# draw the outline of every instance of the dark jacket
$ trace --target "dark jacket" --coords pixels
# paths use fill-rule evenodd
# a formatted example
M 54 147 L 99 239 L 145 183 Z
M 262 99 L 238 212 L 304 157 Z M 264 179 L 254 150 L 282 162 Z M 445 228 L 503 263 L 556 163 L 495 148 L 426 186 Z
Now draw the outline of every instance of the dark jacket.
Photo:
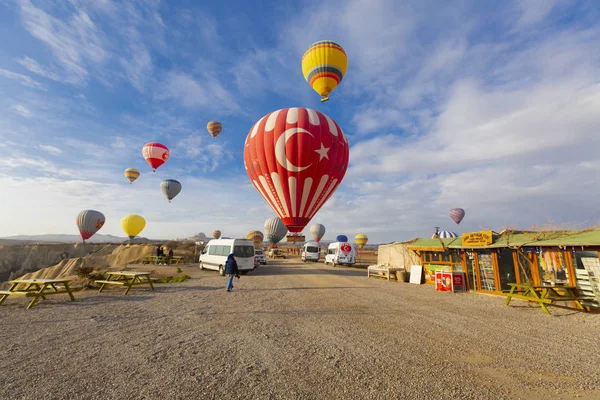
M 173 251 L 171 248 L 168 253 L 169 258 L 170 257 L 173 257 L 174 252 Z
M 238 273 L 238 266 L 233 254 L 230 254 L 227 259 L 227 260 L 225 264 L 225 274 L 234 274 Z

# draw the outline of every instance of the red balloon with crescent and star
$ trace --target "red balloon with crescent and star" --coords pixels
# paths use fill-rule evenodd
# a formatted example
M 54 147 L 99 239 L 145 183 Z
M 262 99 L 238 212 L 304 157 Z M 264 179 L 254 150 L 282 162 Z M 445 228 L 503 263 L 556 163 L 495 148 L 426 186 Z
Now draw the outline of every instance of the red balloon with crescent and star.
M 154 142 L 149 142 L 143 146 L 142 153 L 148 164 L 152 167 L 155 173 L 157 168 L 164 164 L 168 160 L 169 156 L 169 149 L 164 145 L 160 143 Z
M 311 109 L 301 108 L 286 108 L 269 113 L 254 124 L 247 137 L 244 148 L 244 164 L 248 175 L 254 186 L 280 218 L 291 233 L 301 232 L 319 210 L 333 194 L 341 182 L 347 170 L 349 158 L 349 144 L 342 130 L 334 120 L 322 113 Z

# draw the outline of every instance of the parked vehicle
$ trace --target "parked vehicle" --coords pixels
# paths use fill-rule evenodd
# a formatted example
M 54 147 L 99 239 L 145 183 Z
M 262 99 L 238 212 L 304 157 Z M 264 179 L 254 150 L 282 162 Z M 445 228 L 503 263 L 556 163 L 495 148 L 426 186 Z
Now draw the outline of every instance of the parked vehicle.
M 317 244 L 313 242 L 309 242 L 304 244 L 302 252 L 302 260 L 303 262 L 310 261 L 318 262 L 320 257 L 320 250 L 318 244 Z
M 325 257 L 325 265 L 330 264 L 335 267 L 337 265 L 353 265 L 355 262 L 355 257 L 356 253 L 354 247 L 350 243 L 346 242 L 334 242 L 329 245 L 327 253 Z
M 273 259 L 276 258 L 281 258 L 285 259 L 286 258 L 285 255 L 280 249 L 276 248 L 271 250 L 268 252 L 268 257 Z
M 226 259 L 229 254 L 233 253 L 237 262 L 238 270 L 244 274 L 255 269 L 254 261 L 255 257 L 255 252 L 253 240 L 241 239 L 212 239 L 207 244 L 200 256 L 200 260 L 199 265 L 200 269 L 218 270 L 221 276 L 223 276 Z
M 265 265 L 267 264 L 266 256 L 263 250 L 261 249 L 255 249 L 255 258 L 256 262 L 260 264 Z

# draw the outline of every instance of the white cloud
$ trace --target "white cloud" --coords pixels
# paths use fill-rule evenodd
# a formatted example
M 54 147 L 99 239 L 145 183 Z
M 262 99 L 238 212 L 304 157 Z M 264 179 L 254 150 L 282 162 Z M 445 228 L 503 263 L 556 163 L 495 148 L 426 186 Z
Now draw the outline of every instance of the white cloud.
M 204 172 L 212 172 L 223 166 L 224 163 L 232 161 L 234 157 L 230 149 L 228 141 L 216 141 L 205 136 L 200 136 L 197 132 L 183 139 L 177 143 L 177 149 L 182 149 L 187 157 Z
M 23 86 L 40 89 L 46 90 L 42 84 L 36 81 L 29 76 L 13 72 L 4 69 L 0 69 L 0 76 L 5 78 L 19 81 Z
M 74 175 L 72 172 L 64 168 L 59 167 L 54 163 L 48 161 L 42 158 L 30 156 L 18 153 L 13 156 L 0 159 L 0 171 L 5 171 L 12 174 L 18 175 L 25 174 L 26 170 L 36 173 L 36 175 L 41 174 L 49 174 L 69 177 Z
M 125 140 L 124 142 L 123 138 L 116 136 L 118 137 L 114 137 L 112 143 L 111 142 L 111 147 L 114 149 L 125 149 L 126 147 Z
M 51 154 L 56 155 L 62 154 L 62 150 L 61 149 L 54 146 L 49 145 L 45 145 L 41 144 L 41 145 L 37 146 L 41 149 Z
M 52 71 L 48 67 L 44 67 L 34 59 L 26 56 L 16 60 L 17 62 L 31 72 L 55 81 L 61 81 L 62 79 L 58 74 Z
M 11 107 L 15 112 L 22 116 L 27 118 L 31 118 L 33 115 L 30 109 L 29 108 L 22 104 L 16 104 Z

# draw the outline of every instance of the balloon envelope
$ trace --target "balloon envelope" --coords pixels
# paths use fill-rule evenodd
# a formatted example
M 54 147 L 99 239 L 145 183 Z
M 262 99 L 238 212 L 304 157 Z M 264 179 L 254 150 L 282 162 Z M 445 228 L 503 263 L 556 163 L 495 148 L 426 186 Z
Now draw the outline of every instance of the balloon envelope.
M 212 120 L 214 121 L 209 121 L 207 125 L 207 129 L 210 135 L 214 138 L 219 135 L 222 131 L 222 126 L 220 122 Z
M 454 208 L 449 211 L 449 215 L 452 220 L 457 224 L 460 224 L 465 215 L 465 213 L 464 209 L 460 208 Z
M 140 176 L 140 171 L 135 168 L 126 168 L 124 172 L 125 177 L 132 183 L 134 181 Z
M 355 242 L 360 249 L 361 249 L 367 244 L 368 240 L 368 239 L 367 235 L 363 234 L 357 234 L 355 237 Z
M 287 229 L 279 217 L 273 217 L 266 220 L 264 224 L 264 231 L 267 238 L 270 243 L 274 245 L 281 241 L 287 233 Z
M 168 147 L 160 143 L 154 142 L 150 142 L 145 144 L 142 150 L 142 153 L 148 164 L 155 170 L 162 165 L 168 160 L 170 153 Z
M 348 242 L 348 237 L 345 235 L 340 235 L 336 236 L 336 242 Z
M 105 216 L 101 212 L 94 210 L 83 210 L 77 215 L 76 222 L 80 232 L 83 242 L 91 237 L 104 225 L 105 221 Z
M 321 102 L 329 99 L 329 95 L 339 84 L 342 80 L 347 70 L 348 62 L 346 54 L 343 48 L 338 44 L 332 41 L 326 40 L 322 40 L 312 44 L 302 57 L 302 69 L 305 79 L 316 92 L 322 96 Z
M 324 235 L 326 230 L 323 224 L 313 224 L 309 229 L 312 236 L 314 240 L 318 243 Z
M 264 237 L 263 233 L 259 231 L 255 230 L 256 231 L 249 231 L 247 234 L 247 239 L 252 240 L 253 240 L 255 247 L 259 248 L 262 244 Z
M 162 192 L 169 201 L 170 202 L 173 198 L 179 194 L 182 188 L 181 184 L 177 181 L 172 179 L 170 179 L 162 181 L 160 187 Z
M 219 239 L 221 236 L 221 231 L 219 230 L 214 230 L 212 233 L 213 238 L 215 239 Z
M 317 111 L 304 108 L 288 108 L 269 113 L 255 123 L 248 134 L 244 148 L 244 163 L 246 171 L 253 185 L 292 233 L 299 233 L 333 194 L 345 175 L 348 166 L 349 146 L 342 129 L 329 117 Z
M 126 235 L 131 239 L 135 238 L 145 227 L 146 223 L 145 219 L 141 216 L 135 214 L 131 214 L 124 217 L 121 221 L 121 226 Z
M 442 230 L 437 232 L 437 237 L 442 238 L 455 238 L 459 236 L 454 232 L 448 231 L 447 231 Z M 436 238 L 436 234 L 435 232 L 432 236 L 432 238 Z

